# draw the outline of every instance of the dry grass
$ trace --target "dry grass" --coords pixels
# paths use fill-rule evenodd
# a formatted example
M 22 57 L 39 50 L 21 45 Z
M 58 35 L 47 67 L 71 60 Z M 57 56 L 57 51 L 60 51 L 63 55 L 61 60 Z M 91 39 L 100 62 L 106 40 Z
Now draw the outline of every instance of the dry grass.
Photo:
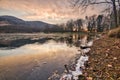
M 87 75 L 93 78 L 93 80 L 120 80 L 120 39 L 116 38 L 110 38 L 105 36 L 104 38 L 103 36 L 103 38 L 96 41 L 94 43 L 93 47 L 91 49 L 90 54 L 89 63 L 90 67 L 86 70 L 89 75 Z
M 113 37 L 120 38 L 120 26 L 117 28 L 109 31 L 108 34 L 109 37 Z

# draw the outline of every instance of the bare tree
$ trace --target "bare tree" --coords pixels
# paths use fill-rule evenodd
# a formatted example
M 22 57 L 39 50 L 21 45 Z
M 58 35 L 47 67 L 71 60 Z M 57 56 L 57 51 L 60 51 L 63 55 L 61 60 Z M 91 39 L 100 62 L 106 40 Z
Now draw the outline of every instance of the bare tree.
M 119 10 L 118 8 L 119 12 L 118 10 L 119 22 L 118 20 L 120 26 L 120 0 L 118 0 L 118 6 Z
M 116 10 L 117 4 L 120 4 L 120 1 L 118 0 L 72 0 L 72 2 L 71 2 L 73 6 L 73 7 L 77 7 L 77 8 L 81 7 L 83 11 L 84 10 L 85 10 L 90 6 L 95 6 L 97 3 L 97 5 L 100 4 L 111 5 L 112 7 L 113 12 L 114 14 L 114 18 L 115 26 L 118 27 L 118 23 L 117 16 L 118 18 L 117 12 L 117 8 Z M 107 10 L 106 8 L 105 10 Z M 110 9 L 110 8 L 109 7 L 109 9 Z
M 76 23 L 78 27 L 78 31 L 80 31 L 82 26 L 83 26 L 82 19 L 77 19 Z
M 67 25 L 68 29 L 68 31 L 73 31 L 74 21 L 72 19 L 68 21 L 66 25 Z

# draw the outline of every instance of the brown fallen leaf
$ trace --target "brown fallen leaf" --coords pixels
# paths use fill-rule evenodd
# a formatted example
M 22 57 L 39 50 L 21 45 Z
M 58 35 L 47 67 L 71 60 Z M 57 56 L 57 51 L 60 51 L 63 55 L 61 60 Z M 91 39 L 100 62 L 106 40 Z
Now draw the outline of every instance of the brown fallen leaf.
M 91 77 L 87 77 L 87 80 L 93 80 L 93 78 Z

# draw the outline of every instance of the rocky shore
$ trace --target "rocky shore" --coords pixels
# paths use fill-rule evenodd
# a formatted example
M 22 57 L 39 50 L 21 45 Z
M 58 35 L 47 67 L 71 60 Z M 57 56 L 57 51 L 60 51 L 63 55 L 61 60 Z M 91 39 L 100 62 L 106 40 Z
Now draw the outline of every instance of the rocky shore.
M 91 78 L 86 80 L 120 80 L 120 39 L 118 38 L 110 38 L 107 36 L 105 36 L 103 37 L 102 38 L 95 41 L 94 42 L 93 46 L 92 46 L 91 50 L 88 54 L 89 58 L 88 63 L 88 65 L 85 70 L 84 75 L 86 77 Z

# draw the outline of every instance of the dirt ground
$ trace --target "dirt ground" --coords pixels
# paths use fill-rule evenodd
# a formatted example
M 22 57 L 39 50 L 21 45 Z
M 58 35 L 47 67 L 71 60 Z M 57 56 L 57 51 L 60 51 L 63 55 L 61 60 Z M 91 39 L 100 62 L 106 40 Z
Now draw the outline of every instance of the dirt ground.
M 110 38 L 106 36 L 105 36 L 100 39 L 95 41 L 92 48 L 91 49 L 90 53 L 87 55 L 89 55 L 89 59 L 87 69 L 86 67 L 85 74 L 83 74 L 91 79 L 87 79 L 89 80 L 120 80 L 120 39 L 116 38 Z

